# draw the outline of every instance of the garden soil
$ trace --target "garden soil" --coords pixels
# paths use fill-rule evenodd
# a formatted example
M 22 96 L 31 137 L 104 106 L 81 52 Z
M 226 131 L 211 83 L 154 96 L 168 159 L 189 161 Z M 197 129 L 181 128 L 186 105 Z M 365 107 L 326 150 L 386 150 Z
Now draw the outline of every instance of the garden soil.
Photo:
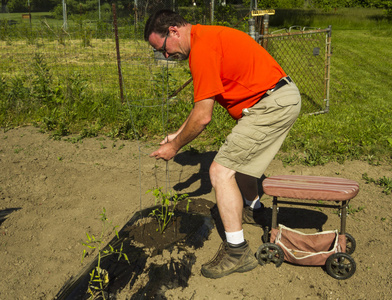
M 155 204 L 154 197 L 145 191 L 159 187 L 164 189 L 173 188 L 179 193 L 189 193 L 194 205 L 199 205 L 207 215 L 215 204 L 214 193 L 209 181 L 208 169 L 215 153 L 207 152 L 202 154 L 183 152 L 177 155 L 173 162 L 157 161 L 147 156 L 157 147 L 157 143 L 115 140 L 105 137 L 100 137 L 78 140 L 75 136 L 56 140 L 32 127 L 24 127 L 0 132 L 0 299 L 54 299 L 69 279 L 78 276 L 83 268 L 94 260 L 97 252 L 90 250 L 82 263 L 83 241 L 87 240 L 86 234 L 100 236 L 102 229 L 101 213 L 105 207 L 107 218 L 121 230 L 136 213 Z M 146 260 L 138 274 L 116 294 L 116 299 L 164 298 L 169 299 L 392 299 L 392 196 L 382 192 L 382 188 L 372 183 L 367 184 L 362 176 L 365 172 L 369 178 L 392 177 L 392 167 L 388 165 L 373 166 L 364 161 L 348 161 L 343 164 L 332 163 L 322 166 L 311 167 L 301 166 L 284 166 L 279 160 L 274 160 L 266 172 L 265 176 L 285 174 L 327 176 L 348 178 L 359 182 L 360 192 L 350 203 L 346 229 L 356 240 L 356 249 L 352 256 L 357 266 L 355 274 L 347 280 L 337 280 L 328 275 L 323 267 L 304 267 L 285 263 L 277 269 L 274 265 L 259 266 L 247 273 L 236 273 L 220 279 L 206 279 L 200 273 L 201 265 L 214 256 L 221 242 L 221 233 L 215 225 L 203 243 L 197 247 L 175 246 L 163 251 L 154 251 L 153 247 L 146 250 Z M 333 209 L 282 207 L 279 213 L 280 220 L 289 226 L 305 232 L 340 229 L 339 217 Z M 168 265 L 160 276 L 177 278 L 171 267 L 175 261 L 180 261 L 185 257 L 192 257 L 187 266 L 188 273 L 175 284 L 165 284 L 159 287 L 160 294 L 152 295 L 148 293 L 151 271 L 153 267 Z M 262 228 L 244 224 L 244 234 L 255 253 L 261 244 Z M 268 211 L 271 204 L 271 197 L 263 194 L 262 201 Z M 106 244 L 115 237 L 113 232 L 106 232 L 103 237 Z

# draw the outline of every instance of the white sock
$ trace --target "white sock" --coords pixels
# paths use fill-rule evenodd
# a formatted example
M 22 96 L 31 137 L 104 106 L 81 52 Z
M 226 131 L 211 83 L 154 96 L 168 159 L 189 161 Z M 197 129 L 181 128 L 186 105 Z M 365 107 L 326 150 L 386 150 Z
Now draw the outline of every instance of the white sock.
M 257 209 L 261 207 L 260 198 L 261 197 L 257 197 L 257 199 L 253 201 L 250 201 L 245 198 L 245 202 L 247 206 L 249 206 L 253 209 Z
M 233 245 L 235 245 L 243 243 L 245 241 L 244 238 L 243 230 L 239 231 L 233 232 L 226 232 L 225 230 L 226 240 L 227 242 Z

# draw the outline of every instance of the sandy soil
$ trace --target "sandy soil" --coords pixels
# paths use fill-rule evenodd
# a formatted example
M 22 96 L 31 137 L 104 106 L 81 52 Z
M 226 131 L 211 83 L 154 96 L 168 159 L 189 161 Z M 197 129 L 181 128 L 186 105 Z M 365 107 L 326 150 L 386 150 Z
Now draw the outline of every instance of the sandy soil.
M 214 153 L 195 155 L 180 154 L 174 162 L 155 161 L 147 156 L 156 145 L 129 141 L 112 140 L 105 137 L 88 139 L 78 142 L 53 140 L 33 127 L 24 127 L 0 133 L 0 211 L 7 216 L 0 221 L 0 299 L 53 299 L 69 278 L 78 274 L 94 258 L 91 254 L 81 264 L 82 241 L 86 239 L 86 233 L 99 235 L 101 228 L 100 215 L 104 206 L 110 220 L 121 229 L 135 213 L 154 204 L 153 197 L 145 191 L 159 186 L 176 188 L 180 192 L 188 192 L 190 196 L 214 202 L 214 195 L 208 180 L 208 167 Z M 247 273 L 238 273 L 216 280 L 204 278 L 200 272 L 200 267 L 214 255 L 221 241 L 218 231 L 214 228 L 202 247 L 192 250 L 196 258 L 191 268 L 191 275 L 183 286 L 166 290 L 165 297 L 169 299 L 392 299 L 392 261 L 390 247 L 392 243 L 392 196 L 383 194 L 381 188 L 373 184 L 366 184 L 362 177 L 365 172 L 371 177 L 377 179 L 383 176 L 392 177 L 392 166 L 371 166 L 364 162 L 356 161 L 339 164 L 333 163 L 318 167 L 292 166 L 284 167 L 280 161 L 274 161 L 268 169 L 266 175 L 287 174 L 337 176 L 356 180 L 360 185 L 360 193 L 351 202 L 351 213 L 347 220 L 347 231 L 356 239 L 357 249 L 352 255 L 357 265 L 356 273 L 348 280 L 336 280 L 329 276 L 322 267 L 302 267 L 285 263 L 277 269 L 274 265 L 260 266 Z M 323 231 L 340 227 L 339 217 L 330 209 L 318 209 L 306 208 L 298 218 L 303 222 L 312 216 L 322 216 L 313 225 L 321 222 Z M 254 252 L 261 244 L 262 229 L 245 224 L 244 231 Z M 117 295 L 117 299 L 131 299 L 134 292 L 126 288 Z M 172 253 L 165 251 L 158 262 L 170 261 L 170 256 L 178 256 L 178 252 Z M 265 195 L 261 198 L 266 207 L 271 206 L 271 198 Z M 143 274 L 136 285 L 142 286 L 147 274 Z M 299 228 L 305 231 L 315 231 L 310 221 L 309 228 Z M 107 242 L 113 237 L 107 236 Z

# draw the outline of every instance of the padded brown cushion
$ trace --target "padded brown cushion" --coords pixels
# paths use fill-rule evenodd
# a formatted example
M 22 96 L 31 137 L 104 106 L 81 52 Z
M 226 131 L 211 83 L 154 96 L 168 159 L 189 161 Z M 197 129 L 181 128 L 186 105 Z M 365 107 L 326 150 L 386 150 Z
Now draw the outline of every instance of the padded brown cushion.
M 315 176 L 287 175 L 282 175 L 278 176 L 274 176 L 264 179 L 263 184 L 263 189 L 265 194 L 272 196 L 300 199 L 311 200 L 342 201 L 354 198 L 359 193 L 359 186 L 357 182 L 352 180 L 340 178 Z

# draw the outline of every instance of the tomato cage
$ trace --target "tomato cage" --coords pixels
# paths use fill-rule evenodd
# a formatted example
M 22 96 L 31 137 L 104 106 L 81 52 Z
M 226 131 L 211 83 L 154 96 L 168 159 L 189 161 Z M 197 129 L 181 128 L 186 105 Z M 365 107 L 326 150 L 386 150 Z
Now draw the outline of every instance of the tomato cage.
M 266 229 L 262 238 L 264 243 L 258 249 L 256 255 L 260 265 L 265 265 L 269 263 L 274 263 L 276 267 L 281 266 L 284 261 L 299 265 L 310 266 L 325 266 L 327 273 L 335 279 L 341 280 L 350 278 L 356 272 L 356 264 L 351 255 L 357 246 L 355 240 L 346 230 L 346 218 L 348 202 L 359 193 L 359 185 L 355 181 L 341 178 L 310 176 L 284 175 L 266 178 L 263 182 L 263 189 L 264 193 L 273 197 L 271 231 Z M 339 209 L 341 222 L 340 230 L 323 231 L 311 234 L 306 234 L 277 223 L 278 204 L 282 204 L 323 207 Z M 319 202 L 324 201 L 336 204 L 325 204 Z M 306 202 L 298 202 L 298 200 L 306 200 Z M 286 198 L 284 201 L 278 198 Z

